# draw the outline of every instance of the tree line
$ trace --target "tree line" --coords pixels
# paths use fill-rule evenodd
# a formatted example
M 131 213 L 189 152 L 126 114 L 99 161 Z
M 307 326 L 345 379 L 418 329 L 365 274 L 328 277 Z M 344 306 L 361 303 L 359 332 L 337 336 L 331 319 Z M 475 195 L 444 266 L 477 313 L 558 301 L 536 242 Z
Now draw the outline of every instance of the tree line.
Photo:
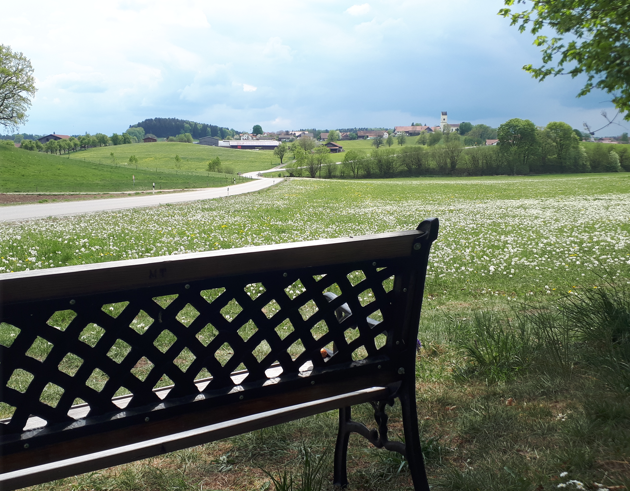
M 569 125 L 559 122 L 550 123 L 545 127 L 536 127 L 528 120 L 512 119 L 496 129 L 499 142 L 496 146 L 483 146 L 464 148 L 464 138 L 456 133 L 441 133 L 440 141 L 431 145 L 423 143 L 423 139 L 418 137 L 415 145 L 397 146 L 386 148 L 375 148 L 370 154 L 355 149 L 346 152 L 341 165 L 331 164 L 326 146 L 307 149 L 299 145 L 293 145 L 285 150 L 293 150 L 294 161 L 286 167 L 289 174 L 294 176 L 368 178 L 380 178 L 431 175 L 455 176 L 514 175 L 534 174 L 630 171 L 630 146 L 594 144 L 581 144 L 575 132 Z
M 120 135 L 115 133 L 110 137 L 102 133 L 98 133 L 94 135 L 87 134 L 77 137 L 72 136 L 68 139 L 51 140 L 44 144 L 41 143 L 37 140 L 22 140 L 21 145 L 21 149 L 32 151 L 42 151 L 46 153 L 59 154 L 74 152 L 83 149 L 113 145 L 131 144 L 137 142 L 136 138 L 127 133 Z
M 235 130 L 204 123 L 197 123 L 192 121 L 175 118 L 150 118 L 129 127 L 131 128 L 138 127 L 143 128 L 145 132 L 155 135 L 159 138 L 167 138 L 170 136 L 189 133 L 195 139 L 197 139 L 208 136 L 216 137 L 220 139 L 225 139 L 228 137 L 232 137 L 236 134 Z
M 57 154 L 69 153 L 83 149 L 113 145 L 114 146 L 141 142 L 145 135 L 145 130 L 141 127 L 132 127 L 122 134 L 113 133 L 111 138 L 101 132 L 94 135 L 87 134 L 77 137 L 72 136 L 68 139 L 51 140 L 44 145 L 37 140 L 21 139 L 21 148 L 30 151 L 42 151 L 46 153 Z M 176 136 L 167 138 L 169 142 L 176 142 L 193 143 L 193 139 L 191 133 L 183 133 Z M 149 134 L 145 136 L 156 136 Z
M 514 166 L 497 145 L 467 149 L 453 145 L 446 145 L 426 148 L 422 146 L 409 146 L 401 148 L 388 148 L 375 150 L 369 155 L 356 150 L 349 150 L 340 165 L 330 164 L 329 156 L 318 156 L 316 151 L 305 159 L 299 159 L 286 167 L 290 176 L 365 178 L 380 178 L 439 175 L 444 176 L 482 176 L 511 174 Z M 630 152 L 629 148 L 614 149 L 610 146 L 597 145 L 581 152 L 584 157 L 581 168 L 572 172 L 618 172 L 622 170 L 630 171 Z M 537 173 L 555 173 L 552 169 L 541 168 Z

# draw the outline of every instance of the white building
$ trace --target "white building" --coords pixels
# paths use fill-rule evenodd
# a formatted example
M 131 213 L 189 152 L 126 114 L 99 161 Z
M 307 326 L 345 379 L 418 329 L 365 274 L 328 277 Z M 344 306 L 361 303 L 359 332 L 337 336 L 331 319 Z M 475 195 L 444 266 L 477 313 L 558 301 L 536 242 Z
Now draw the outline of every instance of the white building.
M 449 124 L 447 120 L 447 112 L 442 110 L 441 115 L 440 127 L 443 133 L 447 124 L 450 128 L 451 133 L 455 131 L 459 132 L 459 130 L 460 124 Z

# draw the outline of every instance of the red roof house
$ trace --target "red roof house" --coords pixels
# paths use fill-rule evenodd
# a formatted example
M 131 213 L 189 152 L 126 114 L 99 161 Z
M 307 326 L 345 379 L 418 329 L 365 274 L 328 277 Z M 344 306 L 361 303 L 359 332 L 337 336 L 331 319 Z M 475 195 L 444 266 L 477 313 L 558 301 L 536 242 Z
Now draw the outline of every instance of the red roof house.
M 47 143 L 49 141 L 54 140 L 58 140 L 65 139 L 67 140 L 71 137 L 67 135 L 54 134 L 50 134 L 38 139 L 39 142 L 43 144 Z

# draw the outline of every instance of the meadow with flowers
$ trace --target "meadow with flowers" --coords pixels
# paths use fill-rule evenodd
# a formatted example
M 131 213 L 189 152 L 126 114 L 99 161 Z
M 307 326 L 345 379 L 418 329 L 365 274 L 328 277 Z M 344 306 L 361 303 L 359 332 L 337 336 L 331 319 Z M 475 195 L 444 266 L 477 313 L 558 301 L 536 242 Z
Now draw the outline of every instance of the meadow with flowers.
M 441 223 L 440 236 L 432 252 L 428 286 L 431 299 L 477 298 L 491 295 L 508 298 L 563 293 L 592 281 L 589 271 L 605 268 L 615 277 L 627 275 L 630 265 L 630 179 L 622 174 L 548 178 L 424 179 L 358 182 L 292 180 L 265 192 L 180 206 L 168 206 L 45 220 L 0 224 L 0 273 L 222 249 L 358 235 L 415 228 L 425 217 L 438 216 Z
M 355 181 L 290 180 L 259 193 L 187 204 L 14 223 L 0 223 L 0 273 L 289 242 L 412 229 L 426 217 L 440 218 L 440 235 L 431 253 L 420 332 L 421 349 L 418 353 L 418 409 L 429 478 L 434 488 L 467 490 L 628 489 L 630 469 L 630 301 L 630 178 L 623 173 L 569 176 L 417 179 Z M 328 413 L 166 456 L 45 485 L 41 489 L 274 489 L 270 476 L 287 469 L 299 472 L 305 457 L 331 459 L 322 449 L 334 445 L 336 413 Z M 403 458 L 373 449 L 358 439 L 352 440 L 348 466 L 353 489 L 411 489 Z M 371 407 L 360 407 L 352 415 L 370 425 Z M 400 414 L 392 408 L 391 432 L 400 436 Z M 144 328 L 143 319 L 137 319 L 134 328 Z M 0 343 L 8 342 L 0 327 Z

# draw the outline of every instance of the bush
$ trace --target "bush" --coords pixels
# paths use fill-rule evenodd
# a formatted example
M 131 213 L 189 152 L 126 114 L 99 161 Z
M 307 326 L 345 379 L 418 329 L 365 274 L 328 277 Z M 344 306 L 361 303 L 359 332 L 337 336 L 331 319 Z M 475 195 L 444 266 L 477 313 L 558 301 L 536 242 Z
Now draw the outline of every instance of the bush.
M 221 161 L 219 157 L 218 156 L 208 162 L 207 166 L 207 170 L 210 172 L 221 172 Z
M 621 170 L 620 163 L 619 155 L 613 150 L 609 152 L 608 158 L 608 162 L 605 168 L 606 173 L 607 172 L 618 172 Z

